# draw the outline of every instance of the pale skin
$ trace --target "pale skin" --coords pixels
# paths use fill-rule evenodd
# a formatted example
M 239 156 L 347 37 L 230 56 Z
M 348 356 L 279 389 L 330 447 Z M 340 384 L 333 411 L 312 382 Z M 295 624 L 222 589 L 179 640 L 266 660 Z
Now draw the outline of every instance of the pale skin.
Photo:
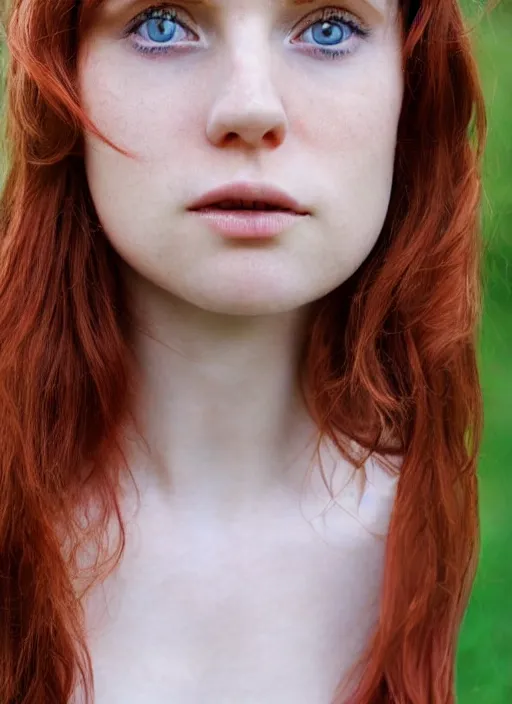
M 384 545 L 361 525 L 386 531 L 393 487 L 377 471 L 358 522 L 350 514 L 362 490 L 328 442 L 323 450 L 339 496 L 333 508 L 318 476 L 302 492 L 316 431 L 300 400 L 295 385 L 297 357 L 310 304 L 341 285 L 366 259 L 377 240 L 388 209 L 403 88 L 397 0 L 345 0 L 336 3 L 235 0 L 204 4 L 184 0 L 168 7 L 179 11 L 166 40 L 167 55 L 138 54 L 134 46 L 158 46 L 146 24 L 126 37 L 123 30 L 151 3 L 105 0 L 79 48 L 80 95 L 89 116 L 109 139 L 138 157 L 130 160 L 87 133 L 85 158 L 89 186 L 103 231 L 123 258 L 139 321 L 135 336 L 142 381 L 135 411 L 150 451 L 126 431 L 127 455 L 143 501 L 136 512 L 129 490 L 123 499 L 128 523 L 127 552 L 119 569 L 104 587 L 110 609 L 98 592 L 89 605 L 90 642 L 96 680 L 96 702 L 163 703 L 328 704 L 337 684 L 363 646 L 376 617 Z M 286 190 L 309 209 L 312 215 L 265 245 L 222 240 L 185 208 L 209 189 L 238 180 L 265 181 Z M 326 9 L 344 11 L 343 18 L 327 20 L 344 31 L 337 45 L 322 45 L 312 33 Z M 318 47 L 351 52 L 333 59 L 311 53 Z M 347 19 L 370 30 L 364 38 L 346 24 Z

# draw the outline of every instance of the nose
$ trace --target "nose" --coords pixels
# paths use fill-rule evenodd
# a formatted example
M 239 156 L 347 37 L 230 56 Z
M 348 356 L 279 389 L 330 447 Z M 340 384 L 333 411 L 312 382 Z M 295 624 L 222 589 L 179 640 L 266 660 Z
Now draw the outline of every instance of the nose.
M 217 83 L 214 101 L 210 111 L 206 130 L 209 141 L 216 146 L 236 142 L 251 148 L 276 147 L 284 140 L 287 129 L 286 113 L 271 76 L 271 57 L 268 45 L 263 45 L 258 48 L 246 46 L 239 49 L 229 63 L 227 79 L 223 78 Z

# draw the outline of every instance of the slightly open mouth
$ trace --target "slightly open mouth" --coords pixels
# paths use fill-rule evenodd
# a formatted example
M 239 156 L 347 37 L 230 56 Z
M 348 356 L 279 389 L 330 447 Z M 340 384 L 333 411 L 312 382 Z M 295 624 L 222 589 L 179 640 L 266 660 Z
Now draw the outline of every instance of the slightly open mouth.
M 221 201 L 199 209 L 200 210 L 224 210 L 234 212 L 241 212 L 254 211 L 259 212 L 264 211 L 283 212 L 294 213 L 295 211 L 272 204 L 260 201 Z

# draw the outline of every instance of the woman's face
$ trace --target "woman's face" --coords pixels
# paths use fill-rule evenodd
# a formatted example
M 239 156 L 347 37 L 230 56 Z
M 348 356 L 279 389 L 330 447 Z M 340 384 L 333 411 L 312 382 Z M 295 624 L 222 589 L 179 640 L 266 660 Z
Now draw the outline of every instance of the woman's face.
M 79 46 L 79 85 L 83 106 L 102 134 L 137 158 L 125 157 L 88 133 L 85 137 L 87 178 L 100 222 L 111 243 L 132 270 L 158 290 L 209 312 L 254 315 L 289 311 L 316 300 L 337 287 L 358 269 L 373 247 L 381 231 L 389 203 L 403 87 L 398 0 L 342 0 L 338 2 L 258 0 L 182 0 L 152 9 L 148 0 L 103 0 Z M 262 240 L 231 239 L 218 235 L 197 213 L 187 210 L 191 203 L 213 188 L 239 181 L 270 184 L 287 192 L 309 212 L 273 238 Z

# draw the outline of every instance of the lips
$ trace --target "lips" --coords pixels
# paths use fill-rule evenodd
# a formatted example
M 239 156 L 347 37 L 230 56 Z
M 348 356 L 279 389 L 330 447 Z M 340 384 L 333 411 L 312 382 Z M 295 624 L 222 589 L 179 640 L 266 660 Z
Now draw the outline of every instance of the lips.
M 310 214 L 307 208 L 286 192 L 276 187 L 265 184 L 242 182 L 229 184 L 212 190 L 206 193 L 188 207 L 189 210 L 217 209 L 222 210 L 275 210 L 292 212 L 302 215 Z
M 224 200 L 205 207 L 212 208 L 216 208 L 221 210 L 240 211 L 267 211 L 296 212 L 292 210 L 268 203 L 264 201 L 234 200 Z

